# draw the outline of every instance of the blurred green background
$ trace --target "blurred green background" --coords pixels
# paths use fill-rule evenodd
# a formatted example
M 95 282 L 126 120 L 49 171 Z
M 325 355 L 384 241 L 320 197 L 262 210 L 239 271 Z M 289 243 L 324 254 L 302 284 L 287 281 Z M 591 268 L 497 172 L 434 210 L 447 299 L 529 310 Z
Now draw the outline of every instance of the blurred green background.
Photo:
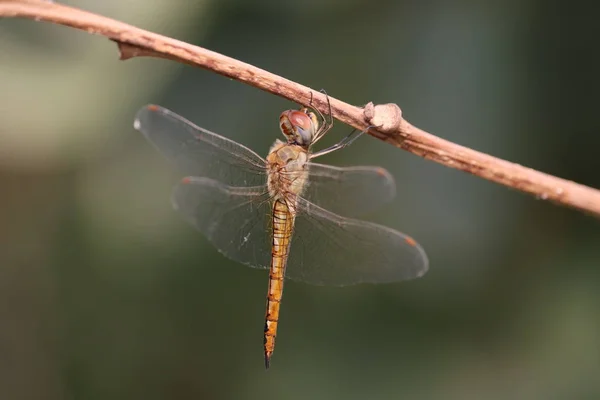
M 267 274 L 226 260 L 170 208 L 170 190 L 180 176 L 132 127 L 135 111 L 149 102 L 163 105 L 201 125 L 265 154 L 278 132 L 278 114 L 295 104 L 212 73 L 164 60 L 143 58 L 120 62 L 115 45 L 107 40 L 68 28 L 25 20 L 0 19 L 0 390 L 2 399 L 436 399 L 600 399 L 600 226 L 595 218 L 556 206 L 420 158 L 366 136 L 347 149 L 321 160 L 336 165 L 382 165 L 396 176 L 398 199 L 367 218 L 413 235 L 427 251 L 432 269 L 423 279 L 400 284 L 333 288 L 287 282 L 277 345 L 270 371 L 263 370 L 262 340 Z M 591 186 L 600 187 L 598 100 L 600 93 L 600 11 L 597 2 L 324 0 L 320 1 L 195 1 L 87 0 L 69 4 L 226 54 L 355 104 L 397 102 L 411 123 L 460 144 Z M 347 134 L 350 128 L 338 123 L 325 146 Z

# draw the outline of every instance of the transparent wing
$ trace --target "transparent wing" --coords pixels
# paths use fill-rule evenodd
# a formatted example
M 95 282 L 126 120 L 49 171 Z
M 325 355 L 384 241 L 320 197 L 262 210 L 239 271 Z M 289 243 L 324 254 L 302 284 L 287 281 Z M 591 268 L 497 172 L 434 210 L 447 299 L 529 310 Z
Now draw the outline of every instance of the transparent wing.
M 286 273 L 286 277 L 311 284 L 340 286 L 362 283 L 384 283 L 395 282 L 419 277 L 427 271 L 428 265 L 427 257 L 421 247 L 411 238 L 392 229 L 379 225 L 338 216 L 300 198 Z M 271 205 L 265 186 L 237 188 L 228 186 L 209 178 L 187 177 L 175 188 L 172 199 L 174 206 L 188 222 L 205 235 L 218 250 L 229 258 L 252 267 L 268 269 L 271 261 Z
M 421 277 L 428 269 L 428 259 L 422 248 L 410 237 L 392 229 L 372 223 L 341 217 L 310 203 L 303 199 L 299 199 L 298 210 L 285 277 L 311 284 L 341 286 L 362 283 L 390 283 Z
M 197 126 L 184 118 L 167 109 L 154 105 L 148 105 L 138 111 L 135 119 L 134 126 L 140 132 L 167 158 L 184 174 L 211 178 L 232 186 L 255 186 L 264 184 L 266 180 L 265 166 L 266 161 L 247 147 Z
M 219 251 L 229 258 L 255 268 L 269 268 L 271 260 L 271 207 L 268 196 L 266 186 L 248 187 L 241 188 L 228 186 L 209 178 L 189 177 L 183 179 L 181 183 L 175 187 L 172 197 L 173 207 L 182 214 L 186 221 L 202 232 Z
M 366 214 L 391 201 L 395 195 L 395 182 L 389 172 L 380 167 L 360 166 L 343 168 L 314 163 L 310 163 L 308 185 L 303 195 L 307 200 L 325 209 L 344 216 L 357 216 Z

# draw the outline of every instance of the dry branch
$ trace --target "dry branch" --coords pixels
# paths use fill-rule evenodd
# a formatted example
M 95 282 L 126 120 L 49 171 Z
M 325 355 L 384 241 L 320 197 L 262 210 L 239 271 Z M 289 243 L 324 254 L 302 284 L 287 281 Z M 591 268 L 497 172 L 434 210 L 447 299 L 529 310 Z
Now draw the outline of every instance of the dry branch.
M 370 124 L 379 127 L 368 130 L 370 135 L 410 152 L 452 168 L 459 169 L 488 180 L 534 195 L 539 199 L 548 200 L 560 205 L 571 207 L 600 217 L 600 191 L 574 182 L 559 178 L 452 143 L 421 130 L 403 119 L 399 108 L 395 105 L 374 106 L 370 103 L 365 109 L 351 105 L 330 97 L 333 117 L 358 129 L 366 129 Z M 314 96 L 313 105 L 324 112 L 328 111 L 324 95 L 312 89 L 250 65 L 203 48 L 143 30 L 115 20 L 67 6 L 40 0 L 0 0 L 0 17 L 24 18 L 60 24 L 110 38 L 118 44 L 123 59 L 141 56 L 161 57 L 206 69 L 307 106 L 313 92 Z

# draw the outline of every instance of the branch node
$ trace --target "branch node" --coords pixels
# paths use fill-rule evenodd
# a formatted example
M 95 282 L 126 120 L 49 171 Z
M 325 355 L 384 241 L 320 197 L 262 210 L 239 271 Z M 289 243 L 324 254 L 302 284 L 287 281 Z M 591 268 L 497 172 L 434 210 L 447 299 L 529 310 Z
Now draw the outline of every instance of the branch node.
M 377 127 L 377 130 L 384 133 L 396 133 L 400 128 L 403 119 L 401 110 L 396 104 L 392 103 L 378 105 L 374 105 L 373 102 L 369 102 L 364 108 L 364 119 L 369 125 Z

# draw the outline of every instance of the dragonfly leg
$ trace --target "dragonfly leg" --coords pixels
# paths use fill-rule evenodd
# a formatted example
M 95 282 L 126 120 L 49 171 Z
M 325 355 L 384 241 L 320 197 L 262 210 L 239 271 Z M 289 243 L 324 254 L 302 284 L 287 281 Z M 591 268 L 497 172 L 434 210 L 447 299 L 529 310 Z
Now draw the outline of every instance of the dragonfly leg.
M 318 109 L 313 106 L 313 94 L 311 91 L 311 97 L 309 103 L 310 108 L 314 110 L 322 121 L 311 143 L 313 145 L 324 136 L 324 134 L 330 130 L 333 126 L 333 120 L 330 101 L 329 97 L 324 89 L 322 89 L 319 91 L 325 95 L 327 100 L 328 108 L 328 115 L 329 119 Z
M 314 153 L 310 156 L 313 158 L 321 156 L 341 149 L 346 147 L 353 143 L 355 140 L 370 129 L 375 126 L 370 126 L 365 129 L 366 130 L 360 131 L 357 129 L 351 130 L 353 131 L 339 142 L 329 147 Z

